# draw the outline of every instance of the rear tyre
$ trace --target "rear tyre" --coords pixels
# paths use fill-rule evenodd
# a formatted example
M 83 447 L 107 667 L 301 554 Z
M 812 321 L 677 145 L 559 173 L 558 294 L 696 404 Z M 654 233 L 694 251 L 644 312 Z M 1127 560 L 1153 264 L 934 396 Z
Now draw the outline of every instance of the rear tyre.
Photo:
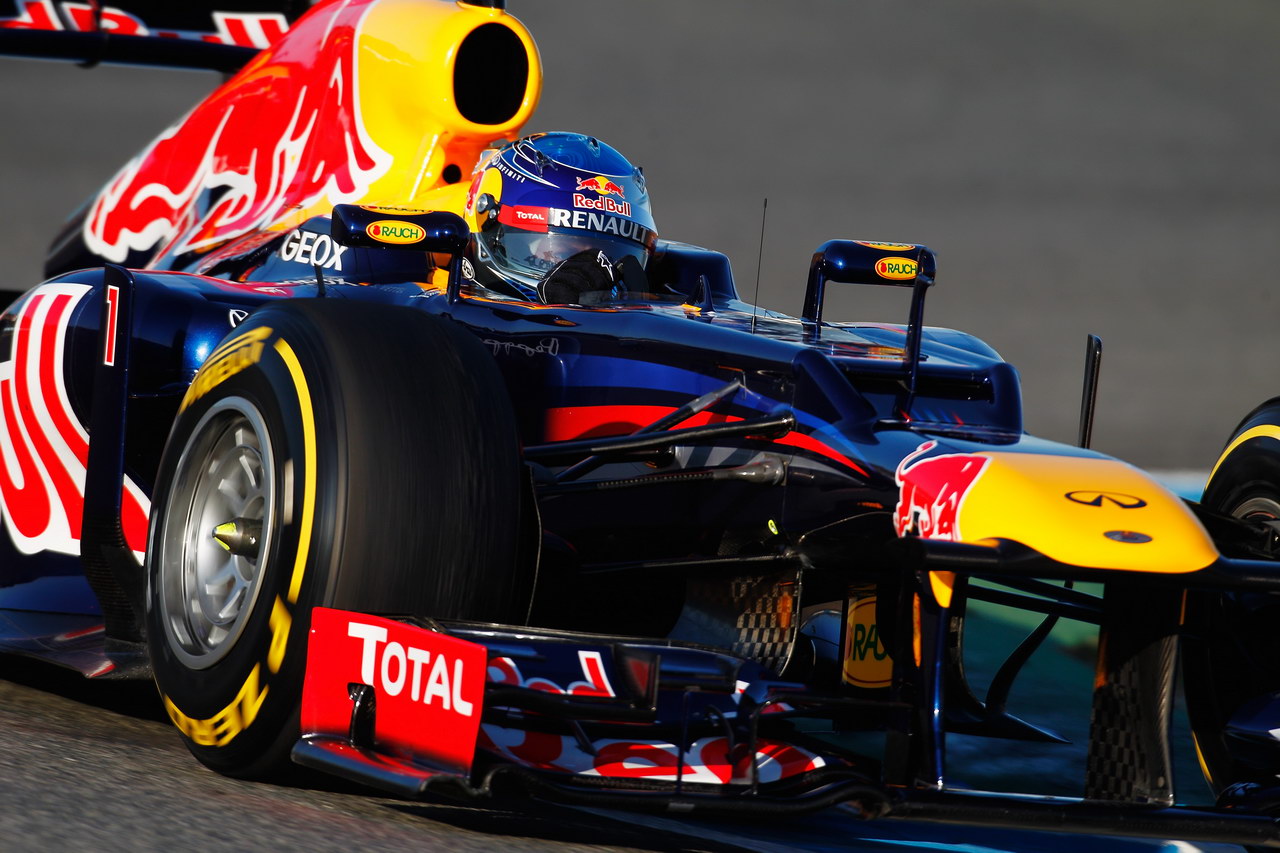
M 223 774 L 258 777 L 285 770 L 295 740 L 311 608 L 324 605 L 370 613 L 521 622 L 529 604 L 528 575 L 520 563 L 522 483 L 516 431 L 507 393 L 491 356 L 474 337 L 450 321 L 410 309 L 334 299 L 281 302 L 256 312 L 212 353 L 191 385 L 164 452 L 157 481 L 148 550 L 147 640 L 164 706 L 198 759 Z
M 1183 653 L 1188 712 L 1197 747 L 1208 782 L 1216 795 L 1240 781 L 1272 785 L 1280 768 L 1280 742 L 1245 740 L 1231 730 L 1230 721 L 1249 703 L 1280 689 L 1280 595 L 1261 593 L 1200 593 L 1188 593 L 1187 624 Z M 1273 545 L 1280 533 L 1280 399 L 1273 399 L 1254 410 L 1235 430 L 1206 487 L 1202 502 L 1208 509 L 1271 527 L 1272 553 L 1280 557 Z M 1268 537 L 1262 536 L 1258 543 L 1266 549 Z

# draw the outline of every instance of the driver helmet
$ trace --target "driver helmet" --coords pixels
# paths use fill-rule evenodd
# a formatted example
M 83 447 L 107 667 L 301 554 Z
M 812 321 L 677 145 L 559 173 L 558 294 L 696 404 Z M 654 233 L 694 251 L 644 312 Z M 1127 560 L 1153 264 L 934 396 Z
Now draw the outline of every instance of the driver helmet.
M 591 136 L 562 132 L 535 134 L 502 146 L 481 159 L 468 193 L 465 216 L 474 236 L 475 259 L 481 265 L 532 298 L 540 281 L 562 262 L 584 251 L 602 252 L 616 265 L 631 257 L 642 268 L 647 264 L 657 238 L 643 173 L 613 148 Z

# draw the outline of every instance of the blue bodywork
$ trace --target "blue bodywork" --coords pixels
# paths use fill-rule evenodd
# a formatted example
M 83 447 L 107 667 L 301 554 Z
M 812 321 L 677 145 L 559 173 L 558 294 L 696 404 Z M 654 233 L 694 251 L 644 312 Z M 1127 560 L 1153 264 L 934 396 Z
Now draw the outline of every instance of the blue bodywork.
M 582 563 L 714 556 L 727 541 L 756 540 L 767 525 L 785 542 L 878 505 L 883 523 L 895 501 L 894 466 L 927 438 L 939 438 L 955 453 L 991 447 L 1044 452 L 1048 445 L 1023 433 L 1017 374 L 991 347 L 969 335 L 945 329 L 924 330 L 917 393 L 902 411 L 906 325 L 808 322 L 750 305 L 739 300 L 725 256 L 682 244 L 663 243 L 652 265 L 652 275 L 666 277 L 670 297 L 586 307 L 550 306 L 500 298 L 473 287 L 451 300 L 445 290 L 416 282 L 260 281 L 261 271 L 240 282 L 191 273 L 138 271 L 136 282 L 123 452 L 125 473 L 149 496 L 166 437 L 185 389 L 209 353 L 255 308 L 279 299 L 323 298 L 379 301 L 449 316 L 475 333 L 492 352 L 509 386 L 525 446 L 589 436 L 626 434 L 702 395 L 736 381 L 741 387 L 711 408 L 712 421 L 758 417 L 786 409 L 795 413 L 796 427 L 789 439 L 738 439 L 717 453 L 704 448 L 675 454 L 663 465 L 629 463 L 604 466 L 591 479 L 629 477 L 746 461 L 765 453 L 784 457 L 792 474 L 786 489 L 762 489 L 739 483 L 673 483 L 615 494 L 606 513 L 594 491 L 546 495 L 540 502 L 545 529 L 571 546 Z M 49 553 L 19 554 L 8 537 L 0 537 L 0 642 L 9 648 L 59 658 L 46 639 L 65 630 L 84 630 L 101 611 L 76 556 Z M 82 270 L 51 281 L 91 286 L 94 295 L 79 302 L 68 329 L 63 367 L 70 404 L 88 430 L 99 350 L 102 270 Z M 21 299 L 0 320 L 0 334 L 11 344 Z M 225 265 L 237 256 L 233 246 L 203 266 Z M 693 305 L 700 278 L 711 292 Z M 1054 444 L 1053 453 L 1090 453 Z M 431 370 L 431 365 L 405 365 L 406 370 Z M 261 249 L 257 238 L 245 251 Z

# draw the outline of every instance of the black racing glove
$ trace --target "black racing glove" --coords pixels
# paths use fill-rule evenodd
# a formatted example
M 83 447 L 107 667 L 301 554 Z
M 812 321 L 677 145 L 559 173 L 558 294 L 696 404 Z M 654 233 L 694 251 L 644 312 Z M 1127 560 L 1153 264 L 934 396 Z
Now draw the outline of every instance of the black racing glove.
M 627 289 L 610 258 L 602 250 L 590 249 L 578 253 L 561 262 L 547 274 L 538 286 L 538 294 L 543 302 L 549 304 L 585 304 L 618 299 L 626 295 Z

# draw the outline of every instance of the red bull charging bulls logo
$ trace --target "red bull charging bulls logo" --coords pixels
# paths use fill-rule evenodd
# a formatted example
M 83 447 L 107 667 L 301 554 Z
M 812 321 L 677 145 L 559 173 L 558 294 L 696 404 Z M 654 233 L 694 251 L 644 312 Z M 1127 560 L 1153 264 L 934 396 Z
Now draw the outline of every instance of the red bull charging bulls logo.
M 590 190 L 602 195 L 615 195 L 620 198 L 624 197 L 624 190 L 620 185 L 602 176 L 579 179 L 576 191 Z
M 0 363 L 0 430 L 7 438 L 0 456 L 0 513 L 13 545 L 24 555 L 45 551 L 79 555 L 89 435 L 75 414 L 64 374 L 66 333 L 78 304 L 91 292 L 86 284 L 54 283 L 41 286 L 26 297 L 17 313 L 9 357 Z M 132 479 L 126 477 L 121 496 L 123 534 L 129 548 L 141 557 L 145 545 L 149 500 Z
M 963 501 L 991 460 L 987 457 L 971 454 L 946 454 L 924 459 L 919 458 L 937 447 L 937 441 L 928 441 L 904 458 L 895 472 L 895 480 L 900 490 L 894 521 L 898 536 L 915 535 L 923 538 L 956 541 L 961 540 L 959 517 Z
M 281 222 L 296 211 L 324 202 L 331 204 L 359 200 L 371 184 L 391 167 L 393 158 L 374 143 L 365 128 L 357 105 L 355 45 L 360 25 L 371 3 L 344 3 L 301 19 L 293 31 L 299 37 L 281 40 L 124 167 L 95 200 L 84 223 L 83 236 L 88 249 L 108 261 L 125 263 L 133 252 L 156 258 L 209 249 L 240 235 Z
M 625 196 L 623 188 L 616 183 L 601 176 L 579 179 L 573 198 L 574 207 L 597 210 L 627 217 L 631 216 L 631 204 L 624 200 Z M 590 190 L 595 195 L 585 195 L 584 190 Z

